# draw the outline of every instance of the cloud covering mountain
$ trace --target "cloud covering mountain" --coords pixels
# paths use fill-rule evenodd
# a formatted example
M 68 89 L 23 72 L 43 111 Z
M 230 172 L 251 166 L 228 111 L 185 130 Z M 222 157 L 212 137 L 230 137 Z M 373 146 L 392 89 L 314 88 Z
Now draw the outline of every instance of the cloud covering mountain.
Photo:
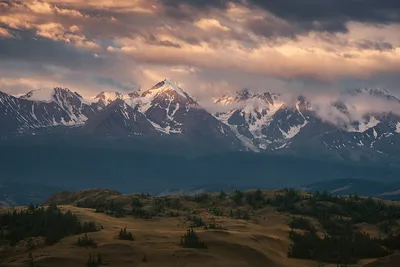
M 94 97 L 101 91 L 130 92 L 139 88 L 149 88 L 155 83 L 167 77 L 176 80 L 200 101 L 245 88 L 255 91 L 284 93 L 292 96 L 304 95 L 308 98 L 318 98 L 322 107 L 342 91 L 351 88 L 387 88 L 394 94 L 399 93 L 400 61 L 400 3 L 395 0 L 389 0 L 378 3 L 372 0 L 358 1 L 333 0 L 325 1 L 309 0 L 305 1 L 287 0 L 283 1 L 233 0 L 229 1 L 151 0 L 119 1 L 97 0 L 80 1 L 76 0 L 17 1 L 0 1 L 0 89 L 8 93 L 16 94 L 39 88 L 60 86 L 72 88 L 86 96 Z M 366 107 L 374 109 L 390 108 L 375 101 L 371 104 L 366 100 Z M 321 113 L 330 120 L 330 112 L 321 108 Z

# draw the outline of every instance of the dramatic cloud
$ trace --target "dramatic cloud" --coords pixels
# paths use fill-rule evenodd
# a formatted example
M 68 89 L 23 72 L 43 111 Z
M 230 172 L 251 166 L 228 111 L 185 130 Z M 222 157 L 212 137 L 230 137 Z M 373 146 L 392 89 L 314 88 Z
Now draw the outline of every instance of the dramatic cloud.
M 0 1 L 0 89 L 10 93 L 21 93 L 37 87 L 67 86 L 90 97 L 103 90 L 128 92 L 140 88 L 146 88 L 167 77 L 174 79 L 197 99 L 206 102 L 210 97 L 245 88 L 255 91 L 267 91 L 288 93 L 294 96 L 301 94 L 311 98 L 328 99 L 346 89 L 361 87 L 384 87 L 400 95 L 400 2 L 396 0 L 377 1 L 373 0 L 280 0 L 86 0 L 27 0 L 23 1 Z

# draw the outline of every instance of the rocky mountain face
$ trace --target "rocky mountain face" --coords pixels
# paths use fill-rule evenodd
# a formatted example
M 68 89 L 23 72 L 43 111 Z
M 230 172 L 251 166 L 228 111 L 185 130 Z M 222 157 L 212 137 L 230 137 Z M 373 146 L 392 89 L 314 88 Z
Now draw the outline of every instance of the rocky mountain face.
M 227 150 L 237 151 L 248 150 L 227 125 L 217 119 L 199 105 L 200 104 L 171 80 L 163 80 L 148 90 L 130 93 L 126 95 L 115 92 L 102 92 L 90 101 L 84 100 L 80 95 L 65 88 L 56 88 L 49 90 L 42 89 L 29 92 L 24 95 L 17 97 L 0 92 L 0 121 L 2 125 L 0 132 L 0 139 L 11 139 L 17 136 L 28 136 L 58 133 L 85 135 L 93 135 L 97 137 L 120 138 L 127 138 L 137 136 L 151 137 L 156 139 L 166 135 L 190 142 L 203 142 L 214 143 Z
M 383 112 L 373 108 L 371 112 L 361 112 L 348 99 L 362 101 L 364 97 L 378 101 L 385 101 L 396 108 L 400 106 L 400 100 L 383 90 L 358 89 L 351 92 L 345 100 L 331 102 L 323 114 L 319 108 L 303 96 L 299 96 L 293 103 L 289 103 L 279 94 L 267 93 L 253 93 L 247 90 L 215 99 L 214 104 L 229 111 L 212 114 L 203 108 L 201 104 L 171 80 L 164 80 L 149 89 L 125 94 L 114 92 L 102 92 L 90 101 L 84 99 L 77 93 L 64 88 L 44 89 L 32 91 L 18 97 L 0 92 L 0 139 L 11 139 L 17 136 L 47 135 L 55 133 L 84 135 L 111 138 L 119 138 L 146 137 L 146 141 L 151 140 L 158 140 L 164 136 L 179 141 L 223 147 L 227 151 L 247 151 L 286 154 L 307 157 L 337 160 L 353 160 L 392 161 L 400 156 L 400 117 L 393 112 Z
M 336 122 L 322 117 L 309 101 L 302 96 L 298 97 L 296 103 L 289 105 L 283 102 L 280 96 L 268 93 L 260 94 L 245 90 L 232 95 L 227 95 L 215 100 L 215 104 L 230 106 L 229 105 L 237 106 L 227 112 L 214 114 L 215 116 L 229 126 L 249 149 L 259 152 L 264 151 L 318 157 L 323 156 L 327 158 L 344 160 L 381 159 L 388 159 L 399 156 L 400 149 L 400 116 L 390 112 L 376 112 L 366 113 L 354 119 L 355 107 L 350 104 L 342 102 L 333 102 L 327 110 L 334 115 Z M 383 90 L 358 89 L 350 93 L 349 97 L 356 99 L 367 96 L 378 101 L 383 99 L 391 105 L 397 105 L 400 109 L 400 100 Z
M 45 92 L 41 90 L 32 91 L 18 98 L 4 93 L 0 92 L 0 121 L 2 125 L 0 132 L 1 138 L 11 138 L 18 135 L 35 134 L 35 130 L 40 129 L 58 126 L 73 126 L 82 125 L 92 116 L 98 112 L 95 106 L 86 104 L 80 95 L 69 90 L 69 89 L 55 88 Z

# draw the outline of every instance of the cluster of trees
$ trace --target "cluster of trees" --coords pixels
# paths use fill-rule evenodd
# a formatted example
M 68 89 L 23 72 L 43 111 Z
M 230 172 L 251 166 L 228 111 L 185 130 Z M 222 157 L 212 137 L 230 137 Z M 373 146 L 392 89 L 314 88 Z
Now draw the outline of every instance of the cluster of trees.
M 16 211 L 16 210 L 4 213 L 0 213 L 0 240 L 4 240 L 12 246 L 16 245 L 20 241 L 32 237 L 44 237 L 46 241 L 46 244 L 54 244 L 64 237 L 83 233 L 99 231 L 101 227 L 97 226 L 95 222 L 89 222 L 81 223 L 73 213 L 69 211 L 64 213 L 56 206 L 52 205 L 47 208 L 30 205 L 27 210 Z
M 179 198 L 167 197 L 155 197 L 153 200 L 150 214 L 153 216 L 161 216 L 176 217 L 180 216 L 180 213 L 175 210 L 180 210 L 184 208 Z
M 105 213 L 112 216 L 118 217 L 122 217 L 125 215 L 124 204 L 125 203 L 120 202 L 116 202 L 113 200 L 110 201 L 105 199 L 102 200 L 98 199 L 94 200 L 94 199 L 85 198 L 85 199 L 79 201 L 76 203 L 76 207 L 89 208 L 97 210 L 95 211 L 101 213 Z
M 179 198 L 167 197 L 156 197 L 154 201 L 155 203 L 161 205 L 165 208 L 176 209 L 174 210 L 179 210 L 183 208 L 183 206 Z
M 183 205 L 178 198 L 161 197 L 157 197 L 153 198 L 151 206 L 146 208 L 141 199 L 147 199 L 151 197 L 149 194 L 145 194 L 141 193 L 143 194 L 139 196 L 134 196 L 131 201 L 131 207 L 130 211 L 122 201 L 95 200 L 85 199 L 77 202 L 77 207 L 91 208 L 96 210 L 96 212 L 102 213 L 119 218 L 120 217 L 124 217 L 130 215 L 138 218 L 149 219 L 153 218 L 155 216 L 160 216 L 164 215 L 168 216 L 173 217 L 179 216 L 179 213 L 171 210 L 166 210 L 166 208 L 178 210 L 182 209 Z
M 346 197 L 342 197 L 331 195 L 327 191 L 319 192 L 318 191 L 311 195 L 301 195 L 299 191 L 292 189 L 285 189 L 282 193 L 277 193 L 274 197 L 266 199 L 266 203 L 276 207 L 278 211 L 290 212 L 294 214 L 300 214 L 315 217 L 319 219 L 329 215 L 334 215 L 350 217 L 354 224 L 365 222 L 373 224 L 400 218 L 400 206 L 388 204 L 382 200 L 377 200 L 370 198 L 362 198 L 356 195 Z
M 122 229 L 121 229 L 118 235 L 118 239 L 123 240 L 128 240 L 133 241 L 134 239 L 134 238 L 131 232 L 127 232 L 126 227 Z
M 96 248 L 97 246 L 97 245 L 94 241 L 94 240 L 89 237 L 88 236 L 86 232 L 83 237 L 78 237 L 77 242 L 75 244 L 76 246 L 83 247 L 89 247 Z
M 209 212 L 213 214 L 215 216 L 222 216 L 224 215 L 223 211 L 222 211 L 219 209 L 215 207 L 211 207 L 213 208 L 209 208 Z
M 293 242 L 288 252 L 288 257 L 314 260 L 319 261 L 343 264 L 349 264 L 356 263 L 359 259 L 368 258 L 377 258 L 386 256 L 390 254 L 390 252 L 380 245 L 377 241 L 366 234 L 358 232 L 354 232 L 350 231 L 342 235 L 330 236 L 332 235 L 326 235 L 322 238 L 317 235 L 315 231 L 309 231 L 302 233 L 298 233 L 292 230 L 289 235 L 289 237 Z
M 130 215 L 131 215 L 137 218 L 145 219 L 149 219 L 153 218 L 154 214 L 154 213 L 144 209 L 145 208 L 141 208 L 133 207 L 130 213 Z
M 198 195 L 192 196 L 185 196 L 185 200 L 203 204 L 210 200 L 211 198 L 211 196 L 207 193 L 203 193 Z
M 279 211 L 295 212 L 297 210 L 296 205 L 299 202 L 306 199 L 306 198 L 300 195 L 299 192 L 293 189 L 284 189 L 283 192 L 276 193 L 274 197 L 266 199 L 266 204 L 271 205 L 277 208 L 278 212 Z
M 143 208 L 144 206 L 139 197 L 133 197 L 131 203 L 131 210 L 125 207 L 125 203 L 118 201 L 110 200 L 112 201 L 98 201 L 100 200 L 95 201 L 87 199 L 81 201 L 77 203 L 77 207 L 91 208 L 95 209 L 99 213 L 104 213 L 111 216 L 118 218 L 124 217 L 130 215 L 139 218 L 147 219 L 151 219 L 154 215 L 155 211 L 151 212 Z M 146 198 L 150 197 L 150 195 L 142 194 Z
M 127 212 L 124 207 L 126 205 L 122 202 L 116 202 L 113 200 L 111 200 L 111 201 L 103 203 L 99 203 L 97 207 L 96 208 L 96 212 L 103 213 L 108 214 L 106 215 L 112 216 L 117 218 L 121 218 L 126 216 L 127 214 Z
M 259 189 L 252 193 L 246 193 L 245 197 L 246 201 L 246 203 L 252 207 L 254 209 L 259 209 L 265 206 L 266 204 L 266 199 L 262 193 L 263 192 Z
M 390 227 L 397 224 L 395 218 L 400 218 L 400 207 L 388 204 L 380 200 L 375 200 L 371 198 L 361 198 L 357 196 L 342 197 L 334 196 L 326 192 L 317 192 L 313 195 L 303 196 L 295 190 L 287 189 L 281 193 L 276 194 L 274 198 L 268 199 L 268 203 L 276 207 L 280 210 L 297 214 L 305 215 L 317 218 L 325 231 L 325 236 L 319 237 L 310 221 L 304 217 L 292 219 L 288 224 L 292 229 L 289 235 L 293 243 L 289 249 L 288 256 L 298 258 L 309 259 L 326 262 L 336 263 L 345 265 L 357 262 L 359 259 L 368 258 L 377 258 L 389 255 L 395 250 L 400 248 L 400 234 L 394 235 L 390 234 L 385 238 L 373 238 L 366 234 L 359 231 L 357 224 L 363 222 L 374 224 L 382 222 L 382 227 L 386 233 L 390 233 Z M 293 229 L 301 229 L 306 231 L 302 233 L 295 232 Z
M 200 239 L 196 232 L 192 229 L 188 229 L 186 234 L 184 234 L 181 238 L 181 240 L 180 245 L 185 248 L 194 248 L 203 249 L 207 248 L 206 244 Z

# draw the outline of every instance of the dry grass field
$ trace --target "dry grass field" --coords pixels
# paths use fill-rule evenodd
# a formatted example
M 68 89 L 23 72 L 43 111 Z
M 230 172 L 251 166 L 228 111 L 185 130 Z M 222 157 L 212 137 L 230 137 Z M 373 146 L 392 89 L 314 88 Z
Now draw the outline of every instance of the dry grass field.
M 21 244 L 14 248 L 0 247 L 0 266 L 29 266 L 29 253 L 32 253 L 35 262 L 45 267 L 73 267 L 86 266 L 89 254 L 96 256 L 100 254 L 102 258 L 102 265 L 120 267 L 130 266 L 165 267 L 298 267 L 318 267 L 318 262 L 288 258 L 287 253 L 290 242 L 288 235 L 290 229 L 287 224 L 288 215 L 284 213 L 279 213 L 272 207 L 266 207 L 257 211 L 255 215 L 249 220 L 234 219 L 227 216 L 213 216 L 208 209 L 182 200 L 183 205 L 198 216 L 202 217 L 205 223 L 214 222 L 226 230 L 206 230 L 202 227 L 194 228 L 198 235 L 207 245 L 207 249 L 182 248 L 179 244 L 181 237 L 186 231 L 190 227 L 185 215 L 174 217 L 155 217 L 151 219 L 136 218 L 129 216 L 117 218 L 101 213 L 97 213 L 94 209 L 80 208 L 70 205 L 62 205 L 58 207 L 65 211 L 69 210 L 76 214 L 81 221 L 93 221 L 103 226 L 102 230 L 88 234 L 97 244 L 97 248 L 88 248 L 75 246 L 78 237 L 83 235 L 65 237 L 55 244 L 50 246 L 40 245 L 32 250 Z M 395 267 L 400 266 L 400 255 L 393 255 L 380 259 L 361 260 L 354 266 L 377 267 Z M 133 234 L 134 241 L 121 240 L 117 238 L 120 229 L 124 227 Z M 111 197 L 129 202 L 132 197 L 113 195 Z M 375 227 L 366 225 L 367 230 L 373 232 Z M 229 208 L 229 203 L 225 203 L 220 209 Z M 336 267 L 336 264 L 325 264 L 326 267 Z M 91 194 L 91 198 L 97 197 Z M 73 202 L 80 198 L 76 197 Z

